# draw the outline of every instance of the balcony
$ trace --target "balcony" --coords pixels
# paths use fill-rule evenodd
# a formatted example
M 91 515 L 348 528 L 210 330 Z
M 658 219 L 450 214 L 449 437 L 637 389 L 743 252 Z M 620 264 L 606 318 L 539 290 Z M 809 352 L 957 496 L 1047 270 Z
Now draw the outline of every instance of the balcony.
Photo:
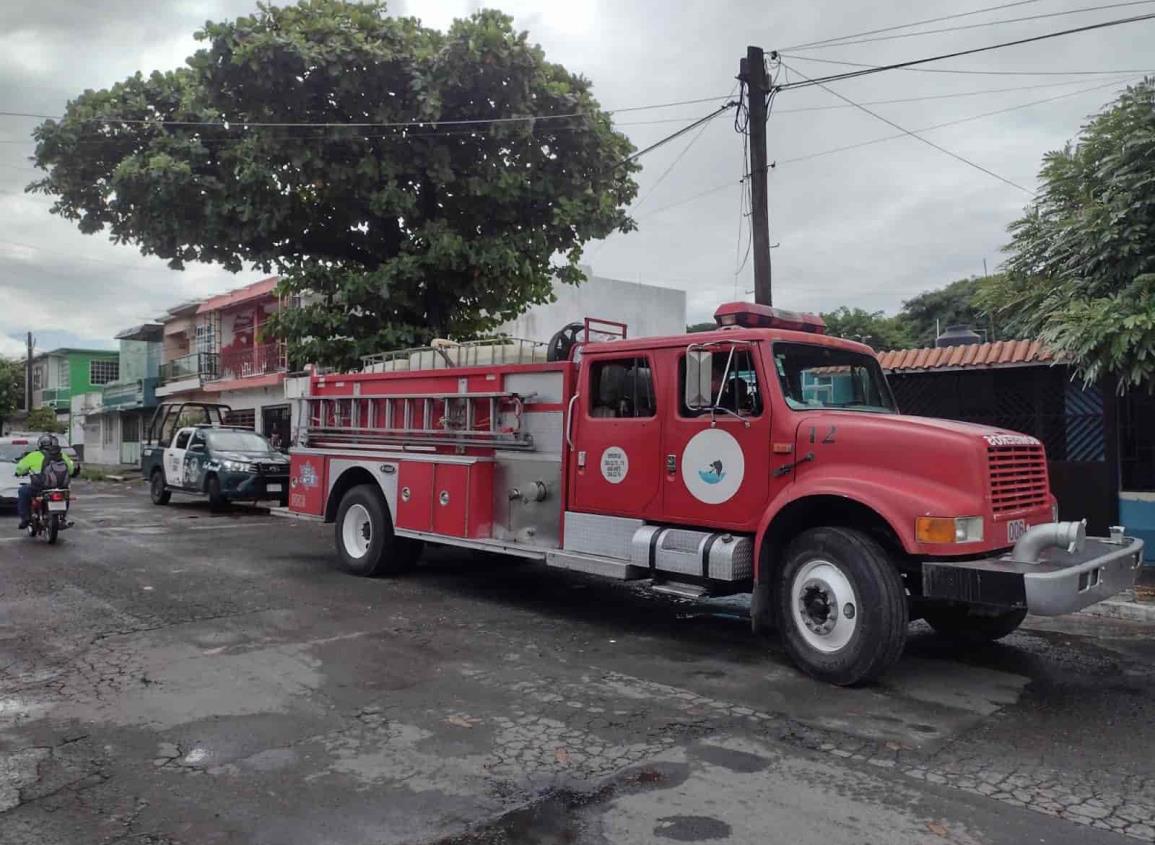
M 186 355 L 161 364 L 159 380 L 161 385 L 193 379 L 204 380 L 216 378 L 219 365 L 218 354 L 201 352 Z
M 58 410 L 62 408 L 69 409 L 71 397 L 71 392 L 70 388 L 50 388 L 42 390 L 41 397 L 41 404 Z
M 158 380 L 155 376 L 140 380 L 106 385 L 103 390 L 102 405 L 105 409 L 114 410 L 128 410 L 156 406 L 156 390 Z
M 261 345 L 222 350 L 220 357 L 219 379 L 240 379 L 286 372 L 287 368 L 286 350 L 283 344 L 272 343 Z

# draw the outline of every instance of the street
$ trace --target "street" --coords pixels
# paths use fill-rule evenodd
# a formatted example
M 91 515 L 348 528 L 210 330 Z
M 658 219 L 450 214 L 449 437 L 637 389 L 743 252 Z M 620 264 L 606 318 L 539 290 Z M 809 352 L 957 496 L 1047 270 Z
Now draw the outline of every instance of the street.
M 997 645 L 960 655 L 917 625 L 901 662 L 878 686 L 846 690 L 813 682 L 791 667 L 776 646 L 753 638 L 741 602 L 689 602 L 516 561 L 430 549 L 416 572 L 398 579 L 360 580 L 336 570 L 330 526 L 277 517 L 247 506 L 214 515 L 205 502 L 175 498 L 168 508 L 151 506 L 143 484 L 76 483 L 73 527 L 55 548 L 17 534 L 13 514 L 0 518 L 0 843 L 27 843 L 270 843 L 824 843 L 1114 843 L 1155 840 L 1155 764 L 1147 749 L 1155 708 L 1155 648 L 1147 627 L 1084 617 L 1034 624 Z

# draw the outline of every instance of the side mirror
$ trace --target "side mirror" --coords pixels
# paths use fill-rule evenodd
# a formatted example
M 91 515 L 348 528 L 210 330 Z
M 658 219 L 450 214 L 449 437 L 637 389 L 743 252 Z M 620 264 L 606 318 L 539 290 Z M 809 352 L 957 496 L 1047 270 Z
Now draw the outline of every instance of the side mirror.
M 707 409 L 713 406 L 712 385 L 712 353 L 702 349 L 688 348 L 686 356 L 686 370 L 684 403 L 688 410 L 698 410 Z

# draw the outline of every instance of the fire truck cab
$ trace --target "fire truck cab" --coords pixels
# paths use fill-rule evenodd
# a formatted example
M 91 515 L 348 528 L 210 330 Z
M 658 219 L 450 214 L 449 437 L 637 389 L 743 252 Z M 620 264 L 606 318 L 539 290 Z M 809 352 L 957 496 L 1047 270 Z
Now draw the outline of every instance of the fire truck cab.
M 1117 530 L 1108 538 L 1088 539 L 1082 522 L 1058 523 L 1042 445 L 1032 437 L 990 427 L 901 415 L 871 348 L 825 335 L 821 318 L 743 303 L 727 303 L 716 311 L 717 330 L 691 335 L 630 339 L 624 325 L 591 319 L 547 345 L 505 338 L 389 353 L 367 359 L 363 372 L 312 377 L 306 425 L 291 453 L 290 510 L 335 524 L 337 552 L 346 570 L 361 575 L 395 574 L 413 566 L 425 541 L 523 556 L 554 567 L 625 580 L 643 580 L 654 590 L 692 597 L 750 593 L 754 630 L 777 628 L 791 660 L 811 675 L 838 685 L 877 678 L 900 657 L 909 621 L 922 617 L 941 633 L 963 642 L 989 641 L 1010 634 L 1029 612 L 1048 615 L 1071 612 L 1133 585 L 1143 544 Z

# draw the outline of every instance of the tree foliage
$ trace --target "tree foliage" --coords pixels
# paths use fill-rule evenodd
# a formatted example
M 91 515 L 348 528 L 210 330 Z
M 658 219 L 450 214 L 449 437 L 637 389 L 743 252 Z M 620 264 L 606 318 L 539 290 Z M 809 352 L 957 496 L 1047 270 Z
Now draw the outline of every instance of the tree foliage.
M 932 346 L 940 330 L 952 325 L 965 325 L 978 331 L 990 340 L 1010 339 L 1012 335 L 1007 334 L 1008 329 L 1001 320 L 993 320 L 989 311 L 981 301 L 980 292 L 997 277 L 985 279 L 973 277 L 955 281 L 943 288 L 927 291 L 903 302 L 900 316 L 916 346 Z
M 912 345 L 911 336 L 905 323 L 900 316 L 888 316 L 882 311 L 870 312 L 860 308 L 851 308 L 843 306 L 835 310 L 821 315 L 826 324 L 826 330 L 828 334 L 865 343 L 880 351 L 904 348 Z
M 24 363 L 18 360 L 0 357 L 0 425 L 23 405 L 23 396 L 25 384 L 24 373 Z
M 205 44 L 176 71 L 131 77 L 104 90 L 87 91 L 69 104 L 64 118 L 37 127 L 36 164 L 48 172 L 33 188 L 56 197 L 53 212 L 75 221 L 83 232 L 108 231 L 114 241 L 133 243 L 179 268 L 192 261 L 217 262 L 236 272 L 247 264 L 280 273 L 285 294 L 305 294 L 299 308 L 281 310 L 274 327 L 299 359 L 347 367 L 363 354 L 425 341 L 436 335 L 472 337 L 551 297 L 552 277 L 577 284 L 583 243 L 633 226 L 623 209 L 636 194 L 634 163 L 621 163 L 634 149 L 592 97 L 589 81 L 552 62 L 499 11 L 479 11 L 441 33 L 410 17 L 388 17 L 383 1 L 303 0 L 284 9 L 262 4 L 254 16 L 208 25 L 195 36 Z M 449 124 L 437 123 L 576 114 L 575 118 Z
M 24 426 L 28 431 L 37 432 L 46 432 L 58 434 L 65 432 L 66 428 L 63 424 L 59 422 L 55 412 L 51 407 L 43 406 L 34 409 L 29 412 Z
M 1012 236 L 1005 276 L 982 293 L 982 300 L 1025 336 L 1040 337 L 1057 352 L 1071 358 L 1087 382 L 1110 376 L 1121 389 L 1155 382 L 1155 108 L 1155 79 L 1148 78 L 1122 94 L 1083 127 L 1077 142 L 1046 155 L 1040 174 L 1042 185 L 1036 202 L 1009 228 Z

